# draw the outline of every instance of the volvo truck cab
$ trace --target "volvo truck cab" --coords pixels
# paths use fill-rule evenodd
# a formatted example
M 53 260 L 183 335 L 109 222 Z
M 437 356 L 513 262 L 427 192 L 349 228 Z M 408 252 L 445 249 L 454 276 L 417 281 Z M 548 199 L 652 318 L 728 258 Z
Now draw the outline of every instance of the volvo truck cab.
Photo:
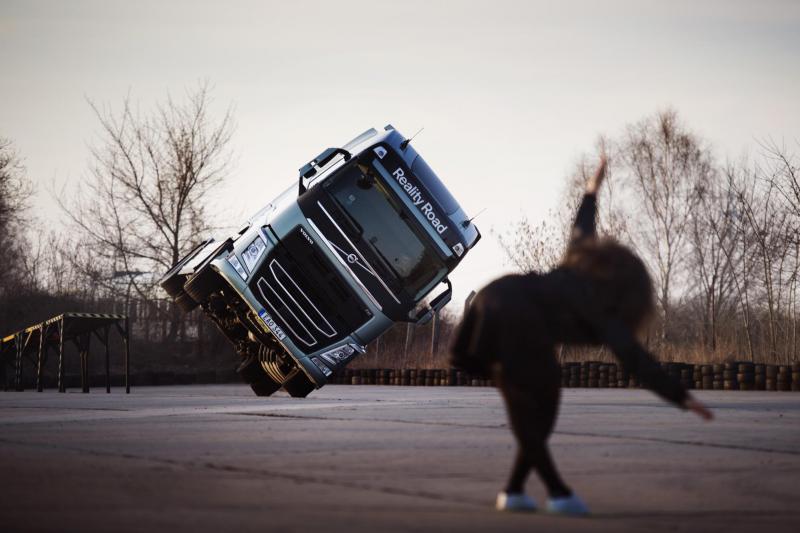
M 299 170 L 298 182 L 254 215 L 237 234 L 221 242 L 210 239 L 199 245 L 164 276 L 162 286 L 185 311 L 200 306 L 232 342 L 243 359 L 238 371 L 258 395 L 268 395 L 283 387 L 291 396 L 304 396 L 325 384 L 329 377 L 365 351 L 365 347 L 398 322 L 425 323 L 449 301 L 452 289 L 448 276 L 480 239 L 480 232 L 430 167 L 405 137 L 389 125 L 381 132 L 371 128 L 342 147 L 326 149 Z

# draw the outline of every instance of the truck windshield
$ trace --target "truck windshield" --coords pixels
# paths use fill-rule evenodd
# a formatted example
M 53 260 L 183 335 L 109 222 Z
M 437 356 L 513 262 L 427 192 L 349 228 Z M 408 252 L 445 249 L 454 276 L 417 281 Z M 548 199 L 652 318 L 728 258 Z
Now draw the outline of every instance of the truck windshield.
M 426 294 L 446 274 L 446 268 L 433 249 L 426 245 L 420 234 L 422 230 L 416 227 L 416 221 L 406 214 L 399 202 L 383 183 L 378 179 L 366 181 L 358 167 L 354 166 L 325 187 L 346 213 L 361 235 L 362 239 L 369 244 L 384 266 L 398 279 L 405 290 L 416 301 Z

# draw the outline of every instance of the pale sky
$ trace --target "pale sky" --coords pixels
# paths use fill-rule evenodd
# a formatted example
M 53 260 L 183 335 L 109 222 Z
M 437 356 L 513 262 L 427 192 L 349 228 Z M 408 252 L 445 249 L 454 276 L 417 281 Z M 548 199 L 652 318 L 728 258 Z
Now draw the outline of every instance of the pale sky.
M 494 235 L 523 214 L 540 221 L 557 205 L 563 180 L 581 153 L 591 150 L 598 133 L 617 134 L 623 126 L 669 105 L 678 110 L 686 124 L 713 144 L 720 160 L 756 150 L 756 141 L 769 137 L 794 143 L 800 136 L 800 2 L 790 1 L 560 1 L 306 1 L 256 2 L 80 1 L 0 1 L 0 135 L 13 139 L 38 190 L 33 213 L 49 226 L 60 223 L 49 191 L 53 185 L 71 187 L 85 174 L 98 126 L 86 98 L 118 110 L 127 93 L 145 109 L 169 93 L 176 97 L 203 79 L 212 84 L 216 114 L 232 104 L 237 127 L 232 143 L 237 165 L 215 199 L 219 223 L 234 225 L 296 180 L 297 169 L 327 146 L 341 145 L 365 129 L 391 123 L 407 136 L 424 127 L 414 144 L 469 213 L 487 209 L 476 221 L 485 237 L 452 276 L 457 301 L 508 269 Z

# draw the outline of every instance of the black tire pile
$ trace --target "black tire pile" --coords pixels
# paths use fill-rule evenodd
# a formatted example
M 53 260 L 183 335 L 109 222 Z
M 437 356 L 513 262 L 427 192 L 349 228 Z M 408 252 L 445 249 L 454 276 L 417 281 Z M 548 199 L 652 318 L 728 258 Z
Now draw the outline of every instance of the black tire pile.
M 785 391 L 800 391 L 800 361 L 789 365 L 774 365 L 745 362 L 733 362 L 721 364 L 692 364 L 671 362 L 661 363 L 663 369 L 687 388 L 700 390 Z M 418 386 L 493 386 L 492 380 L 470 375 L 457 369 L 345 369 L 328 381 L 332 384 Z M 620 365 L 593 361 L 561 364 L 562 386 L 568 388 L 639 388 L 641 384 L 637 378 L 623 369 Z
M 330 378 L 329 383 L 333 384 L 372 385 L 417 386 L 475 386 L 480 387 L 493 386 L 492 380 L 470 375 L 457 369 L 352 369 L 348 368 Z

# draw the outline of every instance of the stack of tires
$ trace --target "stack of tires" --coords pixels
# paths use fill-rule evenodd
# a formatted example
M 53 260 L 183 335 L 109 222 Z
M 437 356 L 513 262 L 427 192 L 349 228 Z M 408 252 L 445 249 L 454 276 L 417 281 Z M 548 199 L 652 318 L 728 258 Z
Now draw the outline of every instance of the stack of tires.
M 598 388 L 599 384 L 599 363 L 590 362 L 588 366 L 588 381 L 587 385 L 591 388 Z
M 709 389 L 713 388 L 713 371 L 711 365 L 699 365 L 699 378 L 696 382 L 695 386 L 699 389 Z
M 739 363 L 737 376 L 738 385 L 740 390 L 749 391 L 755 390 L 755 376 L 754 369 L 755 365 L 752 363 Z
M 791 367 L 787 365 L 781 365 L 777 367 L 776 386 L 778 391 L 791 391 Z
M 581 383 L 581 364 L 570 364 L 568 368 L 569 368 L 569 376 L 568 387 L 579 387 Z
M 791 367 L 792 371 L 791 376 L 791 391 L 800 391 L 800 362 L 794 362 Z
M 608 365 L 601 364 L 597 366 L 597 386 L 601 388 L 607 388 L 609 383 L 609 370 Z
M 451 369 L 451 385 L 454 386 L 458 385 L 460 382 L 460 375 L 459 377 L 460 372 L 455 369 Z
M 693 375 L 692 373 L 694 385 L 694 389 L 703 389 L 702 376 L 702 369 L 703 365 L 697 364 L 693 366 Z
M 694 389 L 693 369 L 690 365 L 682 365 L 680 372 L 680 380 L 684 387 L 688 389 Z
M 607 377 L 608 381 L 607 386 L 610 388 L 617 388 L 618 384 L 617 375 L 617 364 L 608 364 L 607 367 Z
M 629 373 L 621 366 L 617 366 L 617 388 L 625 388 L 629 386 Z
M 724 384 L 724 364 L 712 364 L 713 374 L 713 390 L 723 390 Z
M 725 363 L 723 371 L 723 389 L 727 391 L 734 390 L 738 390 L 737 371 L 738 363 Z
M 766 385 L 765 390 L 770 391 L 777 391 L 777 374 L 778 368 L 774 365 L 765 365 L 765 372 L 766 376 L 765 385 Z
M 766 365 L 762 364 L 754 364 L 754 384 L 755 390 L 761 391 L 766 390 Z

